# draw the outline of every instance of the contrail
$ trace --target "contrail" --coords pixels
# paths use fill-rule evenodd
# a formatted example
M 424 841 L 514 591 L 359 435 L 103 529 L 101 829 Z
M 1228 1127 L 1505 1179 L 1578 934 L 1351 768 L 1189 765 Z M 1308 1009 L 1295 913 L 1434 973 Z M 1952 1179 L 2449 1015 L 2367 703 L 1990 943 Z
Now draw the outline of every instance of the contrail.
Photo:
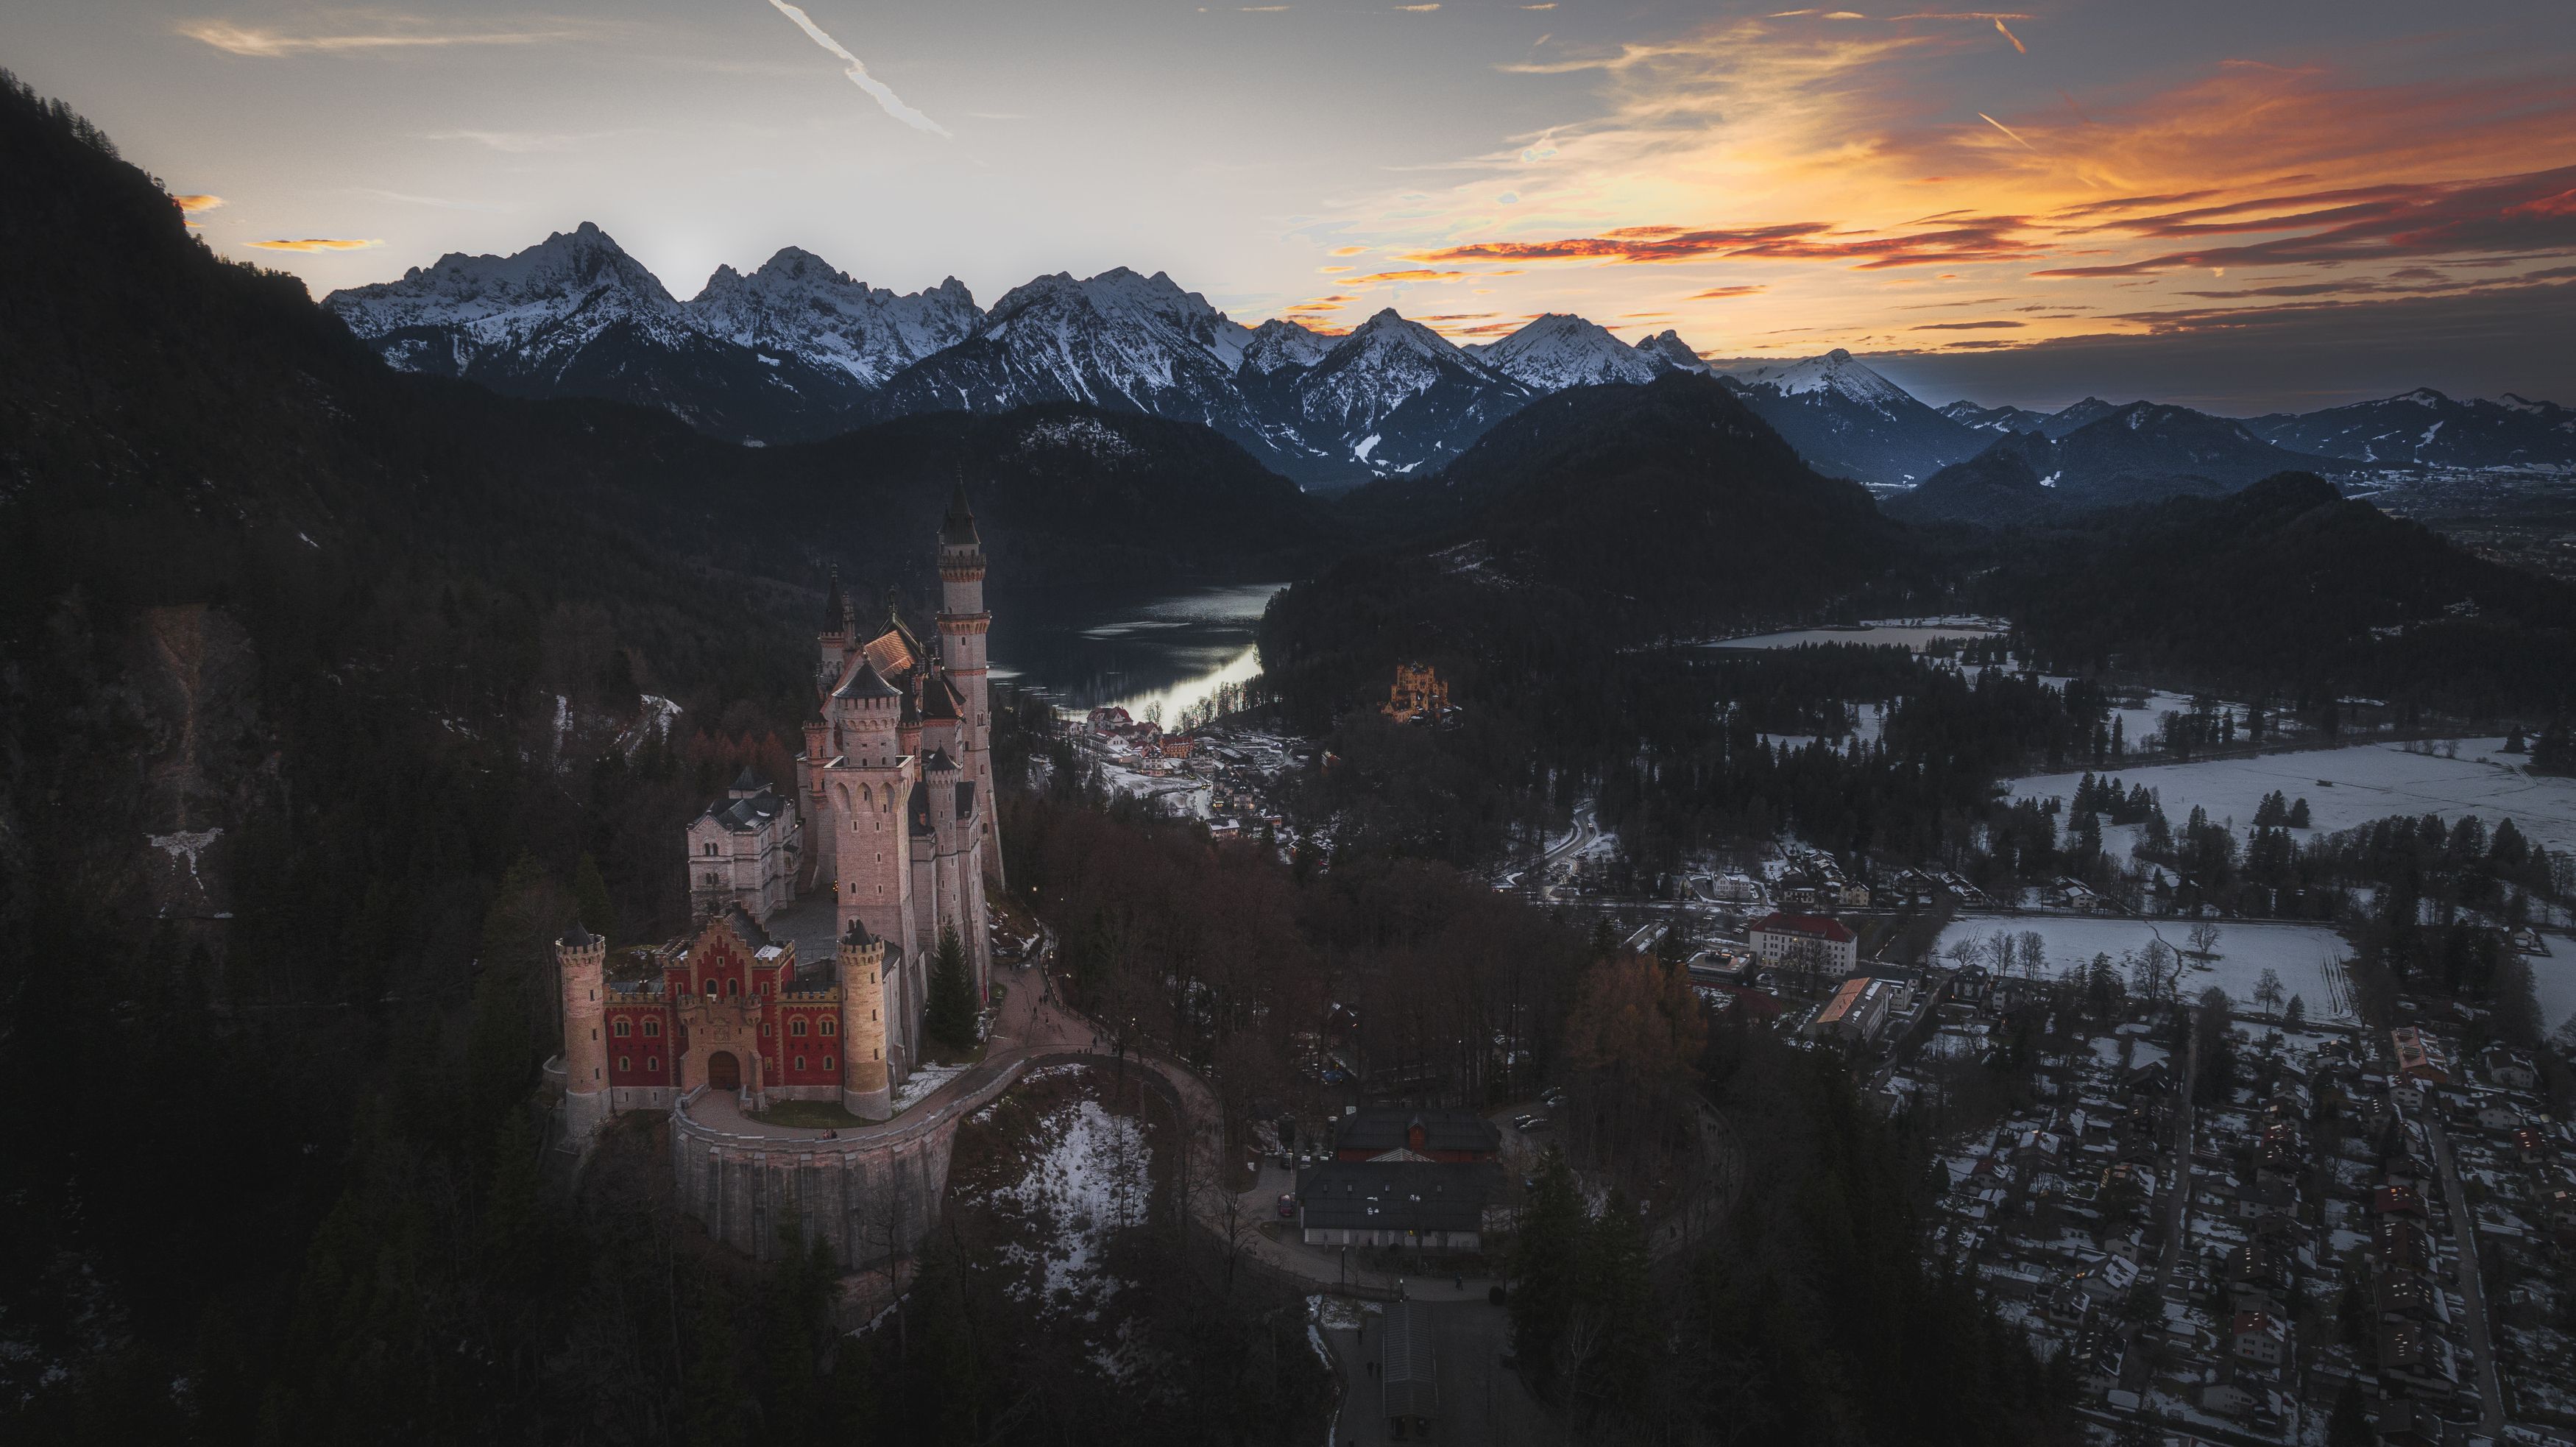
M 2036 148 L 2032 146 L 2015 132 L 1998 121 L 1982 112 L 1978 112 L 1980 118 L 2025 148 L 2036 153 Z
M 846 75 L 860 88 L 876 100 L 887 114 L 911 127 L 952 139 L 951 133 L 926 115 L 902 101 L 886 84 L 870 75 L 863 63 L 813 22 L 801 8 L 784 0 L 769 0 L 774 8 L 791 20 L 822 48 L 847 63 Z
M 2027 54 L 2026 48 L 2008 28 L 2001 17 L 1996 17 L 1994 21 L 1995 28 L 2012 44 L 2018 53 Z

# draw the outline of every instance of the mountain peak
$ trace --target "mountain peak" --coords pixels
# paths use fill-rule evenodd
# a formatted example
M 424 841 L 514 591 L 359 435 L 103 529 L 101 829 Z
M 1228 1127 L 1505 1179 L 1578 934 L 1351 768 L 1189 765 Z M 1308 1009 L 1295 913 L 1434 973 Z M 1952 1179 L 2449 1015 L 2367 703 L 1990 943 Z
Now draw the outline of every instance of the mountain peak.
M 1635 349 L 1655 359 L 1663 366 L 1684 371 L 1705 373 L 1710 370 L 1706 362 L 1671 328 L 1660 333 L 1642 338 L 1635 345 Z
M 1490 344 L 1469 350 L 1480 360 L 1535 391 L 1547 393 L 1573 386 L 1620 383 L 1641 384 L 1654 380 L 1660 369 L 1653 358 L 1623 344 L 1606 329 L 1578 315 L 1551 313 L 1537 317 L 1517 331 Z

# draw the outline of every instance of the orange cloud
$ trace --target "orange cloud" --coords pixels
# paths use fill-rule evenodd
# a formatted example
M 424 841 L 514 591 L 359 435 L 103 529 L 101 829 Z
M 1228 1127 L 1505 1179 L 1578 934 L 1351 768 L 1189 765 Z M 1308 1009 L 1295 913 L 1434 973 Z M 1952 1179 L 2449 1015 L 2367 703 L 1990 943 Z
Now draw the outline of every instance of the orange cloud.
M 1759 294 L 1768 290 L 1767 286 L 1745 284 L 1714 287 L 1691 294 L 1688 300 L 1718 300 Z
M 279 251 L 307 253 L 351 251 L 374 248 L 385 243 L 380 239 L 316 238 L 255 240 L 246 244 L 255 248 Z
M 173 196 L 172 200 L 182 212 L 192 214 L 221 207 L 226 204 L 225 199 L 219 196 L 208 194 L 185 194 Z
M 1366 253 L 1370 248 L 1357 245 L 1347 245 L 1334 248 L 1328 254 L 1337 257 L 1344 257 L 1360 255 Z
M 256 58 L 275 58 L 304 53 L 340 53 L 387 49 L 536 44 L 574 38 L 576 32 L 570 29 L 455 32 L 393 31 L 369 34 L 291 34 L 215 20 L 181 22 L 178 33 L 233 55 Z
M 1468 274 L 1460 271 L 1418 268 L 1385 272 L 1349 278 L 1344 284 L 1355 285 L 1395 284 L 1428 281 L 1449 281 L 1463 278 Z

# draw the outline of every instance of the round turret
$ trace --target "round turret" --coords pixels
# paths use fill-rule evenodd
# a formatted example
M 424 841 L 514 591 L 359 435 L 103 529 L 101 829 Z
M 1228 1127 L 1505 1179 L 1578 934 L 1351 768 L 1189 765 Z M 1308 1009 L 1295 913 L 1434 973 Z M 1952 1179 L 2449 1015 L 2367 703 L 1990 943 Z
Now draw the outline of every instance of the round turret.
M 842 1104 L 850 1113 L 869 1119 L 883 1119 L 891 1114 L 889 1067 L 886 1058 L 887 1032 L 883 982 L 889 948 L 858 919 L 853 919 L 837 945 L 837 972 L 841 998 Z
M 605 1078 L 604 1003 L 604 962 L 607 943 L 576 921 L 555 946 L 562 988 L 567 1131 L 574 1140 L 584 1139 L 606 1118 L 609 1086 Z

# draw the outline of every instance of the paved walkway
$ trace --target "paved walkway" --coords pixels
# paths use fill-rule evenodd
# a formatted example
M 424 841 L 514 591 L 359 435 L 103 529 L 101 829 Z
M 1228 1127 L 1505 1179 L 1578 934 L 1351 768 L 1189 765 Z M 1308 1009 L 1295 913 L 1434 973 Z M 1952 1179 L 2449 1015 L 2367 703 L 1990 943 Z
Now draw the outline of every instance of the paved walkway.
M 2432 1111 L 2425 1112 L 2424 1123 L 2433 1150 L 2457 1241 L 2458 1282 L 2464 1302 L 2470 1348 L 2476 1357 L 2477 1385 L 2481 1398 L 2481 1430 L 2491 1438 L 2501 1437 L 2505 1419 L 2475 1239 L 2475 1219 L 2466 1201 L 2446 1132 Z

